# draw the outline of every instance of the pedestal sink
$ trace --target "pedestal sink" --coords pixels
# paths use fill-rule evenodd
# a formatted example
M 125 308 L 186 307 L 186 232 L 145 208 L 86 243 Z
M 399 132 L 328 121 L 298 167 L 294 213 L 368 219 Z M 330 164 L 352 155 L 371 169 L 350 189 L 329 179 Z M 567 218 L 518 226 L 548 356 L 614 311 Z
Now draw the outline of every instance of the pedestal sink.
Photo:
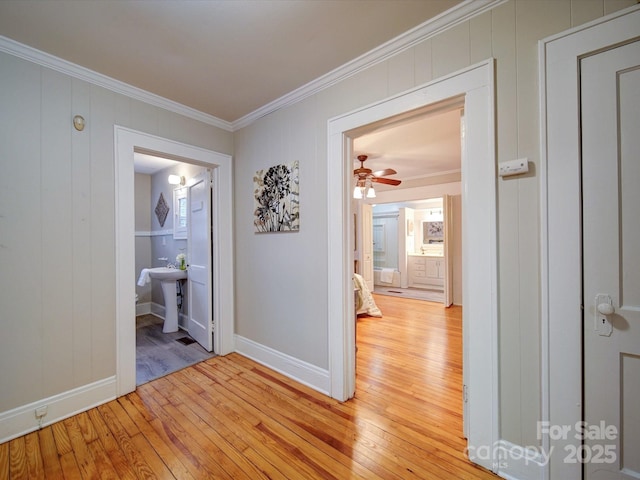
M 164 299 L 165 307 L 165 319 L 163 327 L 163 333 L 169 333 L 178 331 L 178 314 L 177 307 L 176 280 L 187 279 L 187 271 L 174 268 L 164 267 L 148 268 L 148 272 L 151 279 L 160 281 Z

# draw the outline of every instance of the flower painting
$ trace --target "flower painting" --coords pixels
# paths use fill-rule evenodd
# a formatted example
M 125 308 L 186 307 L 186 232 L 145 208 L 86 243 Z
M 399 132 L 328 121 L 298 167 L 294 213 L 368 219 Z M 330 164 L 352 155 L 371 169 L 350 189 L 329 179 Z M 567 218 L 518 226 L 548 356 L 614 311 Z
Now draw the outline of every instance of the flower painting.
M 434 222 L 426 222 L 426 233 L 425 237 L 430 238 L 444 238 L 444 222 L 440 221 L 436 221 Z
M 298 161 L 288 164 L 276 165 L 264 170 L 257 171 L 254 177 L 254 194 L 255 200 L 254 223 L 257 233 L 299 231 L 299 172 Z

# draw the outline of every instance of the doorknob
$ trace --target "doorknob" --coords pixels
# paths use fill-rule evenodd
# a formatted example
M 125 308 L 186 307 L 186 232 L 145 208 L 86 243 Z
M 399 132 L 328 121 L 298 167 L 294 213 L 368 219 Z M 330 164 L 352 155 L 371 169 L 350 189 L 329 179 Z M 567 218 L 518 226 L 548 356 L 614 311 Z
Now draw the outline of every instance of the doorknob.
M 610 296 L 606 294 L 597 294 L 595 299 L 596 310 L 594 320 L 594 330 L 601 336 L 611 336 L 613 329 L 613 325 L 608 317 L 610 315 L 614 313 L 615 309 L 614 309 L 612 300 Z
M 613 306 L 609 303 L 601 303 L 597 305 L 597 309 L 600 314 L 605 315 L 609 315 L 613 314 L 615 310 Z

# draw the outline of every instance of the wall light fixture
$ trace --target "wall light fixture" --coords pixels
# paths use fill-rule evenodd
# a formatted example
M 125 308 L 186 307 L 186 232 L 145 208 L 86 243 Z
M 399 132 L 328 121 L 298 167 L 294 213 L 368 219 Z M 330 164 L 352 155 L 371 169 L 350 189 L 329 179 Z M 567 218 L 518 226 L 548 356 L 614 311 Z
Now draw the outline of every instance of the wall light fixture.
M 186 180 L 184 176 L 174 175 L 173 174 L 168 176 L 168 183 L 172 185 L 179 185 L 184 186 L 186 182 Z

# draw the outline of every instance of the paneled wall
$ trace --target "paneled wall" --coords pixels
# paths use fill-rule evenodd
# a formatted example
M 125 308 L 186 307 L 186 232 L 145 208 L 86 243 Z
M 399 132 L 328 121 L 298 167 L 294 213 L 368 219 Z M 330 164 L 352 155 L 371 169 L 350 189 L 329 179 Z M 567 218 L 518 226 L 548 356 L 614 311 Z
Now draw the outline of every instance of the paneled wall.
M 232 153 L 233 141 L 231 133 L 91 84 L 5 53 L 0 53 L 0 192 L 0 358 L 0 413 L 113 376 L 116 370 L 115 325 L 115 243 L 114 124 L 228 154 Z M 71 118 L 76 114 L 84 115 L 87 126 L 81 133 L 73 129 Z
M 135 246 L 135 265 L 136 276 L 140 273 L 143 268 L 147 268 L 152 265 L 151 232 L 151 216 L 153 210 L 151 206 L 151 175 L 135 173 L 135 229 L 136 233 Z M 151 301 L 151 284 L 143 286 L 136 286 L 136 292 L 139 296 L 138 301 L 139 304 L 145 304 Z
M 248 339 L 322 369 L 328 369 L 327 286 L 327 120 L 490 57 L 496 58 L 497 161 L 527 157 L 534 167 L 527 176 L 498 181 L 501 420 L 501 437 L 520 445 L 535 445 L 540 406 L 539 208 L 537 166 L 539 154 L 537 40 L 633 4 L 636 0 L 510 0 L 489 12 L 462 23 L 303 100 L 264 117 L 234 134 L 4 53 L 0 53 L 0 319 L 0 413 L 115 375 L 115 359 L 114 124 L 228 154 L 234 153 L 235 204 L 226 206 L 234 211 L 236 247 L 236 332 Z M 258 169 L 299 160 L 300 164 L 300 232 L 277 234 L 255 234 L 253 226 L 253 176 Z M 81 113 L 88 122 L 83 133 L 73 130 L 71 118 Z
M 499 162 L 526 156 L 533 165 L 530 174 L 498 181 L 499 322 L 501 437 L 519 445 L 537 445 L 536 423 L 540 415 L 540 266 L 539 181 L 536 167 L 539 157 L 538 68 L 538 40 L 633 4 L 635 0 L 511 0 L 484 14 L 462 23 L 295 104 L 264 117 L 235 134 L 235 170 L 237 265 L 236 269 L 238 292 L 236 330 L 242 336 L 322 368 L 328 367 L 327 304 L 327 197 L 327 120 L 375 102 L 491 57 L 496 58 L 497 156 Z M 296 234 L 260 235 L 253 233 L 252 178 L 255 171 L 279 163 L 296 161 L 300 161 L 300 197 L 301 229 Z

